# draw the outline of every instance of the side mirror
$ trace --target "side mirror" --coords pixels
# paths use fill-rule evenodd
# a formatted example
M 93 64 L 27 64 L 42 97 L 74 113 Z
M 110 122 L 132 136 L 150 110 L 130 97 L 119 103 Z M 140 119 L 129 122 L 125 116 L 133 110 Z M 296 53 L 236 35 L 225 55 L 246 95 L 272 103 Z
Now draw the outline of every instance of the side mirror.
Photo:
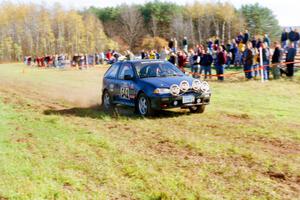
M 128 74 L 129 75 L 124 75 L 124 80 L 132 80 L 133 78 L 133 76 Z

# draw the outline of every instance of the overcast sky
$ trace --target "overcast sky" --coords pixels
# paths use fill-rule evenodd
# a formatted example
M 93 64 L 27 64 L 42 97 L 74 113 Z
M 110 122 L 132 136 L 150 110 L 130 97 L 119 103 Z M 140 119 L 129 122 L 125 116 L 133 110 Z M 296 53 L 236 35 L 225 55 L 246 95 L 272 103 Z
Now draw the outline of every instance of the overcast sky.
M 259 2 L 262 5 L 272 9 L 274 13 L 277 17 L 281 26 L 300 26 L 300 0 L 259 0 L 261 1 L 255 0 L 219 0 L 222 2 L 228 1 L 232 3 L 235 7 L 239 8 L 242 4 L 253 3 Z M 44 1 L 38 0 L 10 0 L 16 2 L 28 2 L 41 3 L 43 2 L 49 5 L 53 4 L 55 2 L 59 2 L 67 8 L 79 8 L 93 6 L 98 7 L 115 6 L 124 3 L 130 4 L 133 3 L 140 3 L 150 1 L 148 0 L 42 0 Z M 166 0 L 169 1 L 176 2 L 181 4 L 185 4 L 189 2 L 193 2 L 193 0 Z M 201 2 L 206 2 L 210 0 L 198 0 Z M 6 0 L 0 0 L 1 3 Z M 217 0 L 211 0 L 216 1 Z

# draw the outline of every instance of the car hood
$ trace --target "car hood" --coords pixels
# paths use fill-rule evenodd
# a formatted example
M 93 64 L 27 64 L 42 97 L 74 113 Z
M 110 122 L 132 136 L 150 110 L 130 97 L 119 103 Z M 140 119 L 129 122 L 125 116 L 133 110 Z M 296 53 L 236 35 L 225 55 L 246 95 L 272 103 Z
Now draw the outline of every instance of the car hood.
M 188 81 L 191 86 L 193 81 L 194 80 L 196 79 L 186 76 L 181 76 L 183 77 L 177 76 L 175 77 L 160 77 L 146 78 L 140 79 L 141 82 L 147 84 L 151 85 L 156 88 L 168 88 L 172 85 L 175 84 L 179 85 L 182 81 Z

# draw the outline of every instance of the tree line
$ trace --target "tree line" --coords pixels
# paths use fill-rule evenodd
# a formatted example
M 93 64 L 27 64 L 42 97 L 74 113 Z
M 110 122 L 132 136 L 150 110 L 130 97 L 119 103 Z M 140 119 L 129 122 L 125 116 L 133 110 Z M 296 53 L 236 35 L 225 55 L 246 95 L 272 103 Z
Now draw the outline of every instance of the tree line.
M 22 57 L 28 55 L 37 56 L 52 55 L 64 53 L 72 54 L 79 53 L 93 53 L 97 51 L 102 51 L 108 48 L 116 48 L 116 43 L 109 39 L 104 32 L 101 21 L 91 13 L 80 13 L 75 10 L 65 10 L 59 4 L 55 4 L 52 8 L 47 8 L 42 5 L 32 4 L 14 4 L 9 2 L 5 2 L 0 5 L 0 61 L 18 61 L 22 60 Z
M 215 36 L 225 43 L 236 36 L 241 31 L 248 29 L 253 36 L 256 35 L 261 36 L 266 33 L 273 39 L 278 38 L 280 34 L 280 27 L 276 18 L 269 8 L 263 7 L 258 4 L 244 5 L 240 9 L 236 9 L 232 4 L 219 2 L 213 3 L 203 3 L 196 1 L 194 3 L 185 5 L 179 5 L 175 3 L 155 0 L 142 5 L 130 5 L 124 4 L 116 7 L 98 8 L 92 7 L 87 11 L 94 14 L 103 22 L 105 33 L 110 37 L 125 44 L 131 49 L 136 49 L 142 45 L 144 36 L 159 37 L 167 40 L 174 37 L 181 40 L 185 35 L 188 38 L 191 45 L 203 43 L 208 39 Z
M 134 51 L 138 51 L 144 47 L 158 47 L 157 43 L 167 44 L 167 41 L 171 38 L 177 38 L 178 42 L 185 36 L 187 37 L 191 46 L 196 44 L 205 43 L 207 39 L 213 36 L 226 43 L 230 39 L 234 38 L 238 32 L 248 29 L 252 35 L 262 35 L 267 32 L 272 39 L 280 36 L 280 28 L 277 20 L 270 9 L 263 7 L 258 4 L 248 5 L 242 6 L 239 10 L 229 3 L 205 3 L 195 2 L 191 4 L 183 5 L 179 5 L 175 3 L 156 0 L 142 5 L 130 5 L 124 4 L 114 7 L 98 8 L 94 7 L 84 10 L 69 10 L 65 9 L 59 4 L 54 4 L 51 8 L 47 7 L 42 4 L 27 3 L 10 3 L 8 0 L 0 4 L 0 61 L 14 61 L 21 60 L 23 56 L 30 55 L 35 56 L 51 55 L 63 53 L 71 54 L 82 53 L 93 53 L 106 50 L 110 48 L 120 50 L 130 49 Z

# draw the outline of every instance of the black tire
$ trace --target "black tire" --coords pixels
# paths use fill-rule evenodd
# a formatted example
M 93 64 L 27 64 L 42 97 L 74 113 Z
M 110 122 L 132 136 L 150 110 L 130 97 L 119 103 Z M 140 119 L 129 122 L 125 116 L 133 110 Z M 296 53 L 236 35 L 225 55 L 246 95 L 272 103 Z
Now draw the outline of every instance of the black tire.
M 189 109 L 191 113 L 204 113 L 205 109 L 205 105 L 201 105 L 199 106 L 195 106 L 189 107 Z
M 101 107 L 104 112 L 111 113 L 113 111 L 115 106 L 112 102 L 112 100 L 111 96 L 107 90 L 106 89 L 103 93 L 102 98 L 102 102 Z
M 136 104 L 136 109 L 135 109 L 137 113 L 141 116 L 147 117 L 148 116 L 152 116 L 153 114 L 153 109 L 151 107 L 151 103 L 148 97 L 143 93 L 142 93 L 138 96 Z

